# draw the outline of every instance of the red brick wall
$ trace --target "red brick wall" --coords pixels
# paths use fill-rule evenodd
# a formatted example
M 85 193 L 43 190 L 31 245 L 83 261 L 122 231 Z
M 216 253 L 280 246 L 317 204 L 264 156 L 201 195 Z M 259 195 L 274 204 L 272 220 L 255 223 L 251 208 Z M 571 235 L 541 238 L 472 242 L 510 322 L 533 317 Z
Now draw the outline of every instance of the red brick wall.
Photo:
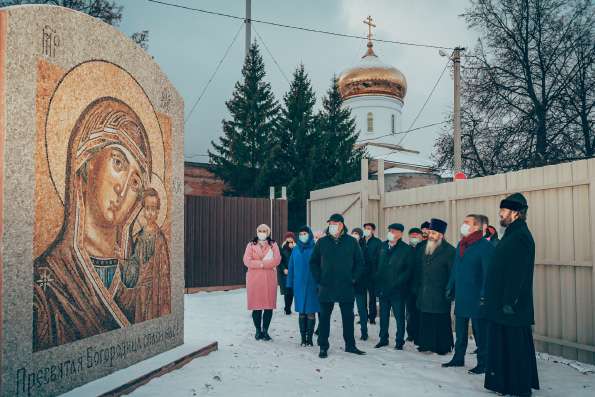
M 224 191 L 224 182 L 216 177 L 208 168 L 208 165 L 204 165 L 190 164 L 186 163 L 184 173 L 185 195 L 202 196 L 222 196 Z

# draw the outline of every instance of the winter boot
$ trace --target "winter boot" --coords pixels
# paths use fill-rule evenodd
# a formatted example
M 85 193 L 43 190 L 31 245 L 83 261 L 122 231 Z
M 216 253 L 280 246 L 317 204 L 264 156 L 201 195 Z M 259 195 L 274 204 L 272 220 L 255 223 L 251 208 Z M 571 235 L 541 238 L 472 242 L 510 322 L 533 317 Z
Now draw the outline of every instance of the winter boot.
M 316 320 L 315 318 L 308 318 L 307 321 L 306 345 L 307 346 L 313 346 L 313 337 Z
M 301 315 L 300 313 L 299 318 L 299 327 L 301 338 L 301 346 L 306 346 L 307 344 L 307 335 L 306 337 L 307 329 L 307 323 L 308 319 L 307 319 L 306 315 Z

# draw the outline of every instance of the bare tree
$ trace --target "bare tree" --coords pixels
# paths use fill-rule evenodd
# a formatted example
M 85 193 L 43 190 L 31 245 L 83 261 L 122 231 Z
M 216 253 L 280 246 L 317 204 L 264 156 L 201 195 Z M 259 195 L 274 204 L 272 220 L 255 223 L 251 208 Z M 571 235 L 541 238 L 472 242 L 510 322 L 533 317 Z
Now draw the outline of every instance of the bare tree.
M 464 15 L 469 27 L 480 32 L 478 43 L 464 58 L 462 76 L 462 139 L 463 169 L 470 175 L 483 175 L 556 163 L 575 158 L 584 151 L 576 145 L 576 125 L 580 112 L 570 112 L 568 102 L 591 115 L 590 121 L 585 126 L 587 135 L 592 137 L 592 78 L 593 55 L 592 51 L 593 17 L 594 4 L 590 1 L 536 0 L 472 0 L 471 5 Z M 446 149 L 449 132 L 444 130 L 435 147 L 434 159 L 438 166 L 444 167 L 452 161 L 452 148 Z M 575 92 L 583 93 L 585 107 L 576 97 Z

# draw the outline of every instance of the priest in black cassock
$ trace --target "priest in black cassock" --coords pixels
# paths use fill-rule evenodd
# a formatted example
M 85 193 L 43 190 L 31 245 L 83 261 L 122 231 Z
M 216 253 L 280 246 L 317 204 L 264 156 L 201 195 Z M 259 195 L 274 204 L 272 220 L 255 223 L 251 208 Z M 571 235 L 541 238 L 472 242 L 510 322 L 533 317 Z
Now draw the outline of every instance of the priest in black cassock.
M 492 262 L 488 269 L 486 284 L 486 307 L 488 322 L 488 343 L 487 364 L 484 388 L 506 395 L 530 396 L 533 389 L 539 389 L 539 384 L 532 331 L 534 320 L 533 295 L 533 279 L 535 256 L 535 243 L 526 223 L 528 206 L 525 197 L 519 193 L 515 193 L 501 201 L 499 214 L 501 226 L 506 227 L 504 235 L 495 249 Z
M 432 352 L 442 355 L 449 353 L 453 347 L 453 337 L 450 313 L 451 309 L 451 302 L 448 297 L 447 288 L 455 256 L 455 248 L 443 238 L 447 228 L 447 223 L 439 219 L 431 219 L 428 234 L 428 238 L 423 248 L 423 253 L 419 256 L 420 263 L 416 264 L 417 274 L 416 278 L 417 303 L 420 313 L 418 344 L 418 350 L 422 352 Z

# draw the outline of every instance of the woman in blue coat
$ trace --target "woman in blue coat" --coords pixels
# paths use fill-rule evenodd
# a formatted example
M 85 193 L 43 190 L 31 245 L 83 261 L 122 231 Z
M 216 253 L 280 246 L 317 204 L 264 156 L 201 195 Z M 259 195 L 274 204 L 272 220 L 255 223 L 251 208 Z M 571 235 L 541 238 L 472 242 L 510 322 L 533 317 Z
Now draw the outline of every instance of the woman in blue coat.
M 294 293 L 294 305 L 295 311 L 299 313 L 299 326 L 302 346 L 313 346 L 313 336 L 315 325 L 315 314 L 320 311 L 320 305 L 317 293 L 317 285 L 310 271 L 310 267 L 309 262 L 315 245 L 313 234 L 309 226 L 303 226 L 299 231 L 297 246 L 293 251 L 289 261 L 289 266 L 287 278 L 287 287 L 293 289 Z

